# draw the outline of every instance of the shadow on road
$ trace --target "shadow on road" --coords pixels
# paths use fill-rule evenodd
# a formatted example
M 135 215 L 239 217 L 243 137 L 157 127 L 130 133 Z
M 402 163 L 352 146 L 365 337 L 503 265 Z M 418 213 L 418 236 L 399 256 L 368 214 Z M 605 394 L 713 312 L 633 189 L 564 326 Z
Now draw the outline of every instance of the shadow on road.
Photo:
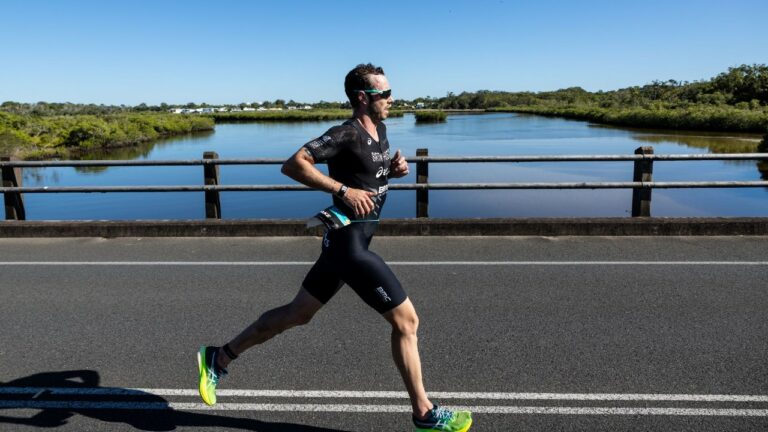
M 266 422 L 253 419 L 223 416 L 174 410 L 169 407 L 163 409 L 162 404 L 168 404 L 167 399 L 147 393 L 141 394 L 131 393 L 130 402 L 148 403 L 160 408 L 146 410 L 126 409 L 33 408 L 24 409 L 39 409 L 40 412 L 30 417 L 0 416 L 0 424 L 11 424 L 53 428 L 66 425 L 69 418 L 77 414 L 110 423 L 124 423 L 144 431 L 171 431 L 180 426 L 226 428 L 265 432 L 345 432 L 340 430 L 316 427 L 290 423 L 278 423 Z M 100 377 L 96 371 L 88 370 L 67 371 L 39 373 L 0 384 L 0 390 L 4 387 L 82 388 L 94 389 L 99 387 Z M 35 396 L 27 394 L 21 395 L 8 394 L 0 392 L 0 408 L 20 408 L 12 404 L 17 400 L 43 402 L 52 400 L 52 396 L 44 394 Z M 56 401 L 79 401 L 98 402 L 108 398 L 111 403 L 116 401 L 114 396 L 94 395 L 56 396 Z M 127 401 L 125 395 L 121 401 Z

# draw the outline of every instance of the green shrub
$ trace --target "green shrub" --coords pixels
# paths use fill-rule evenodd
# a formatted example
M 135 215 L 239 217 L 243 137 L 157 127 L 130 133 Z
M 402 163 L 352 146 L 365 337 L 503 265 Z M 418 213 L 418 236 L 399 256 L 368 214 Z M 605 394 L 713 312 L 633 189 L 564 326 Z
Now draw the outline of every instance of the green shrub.
M 447 118 L 447 114 L 443 111 L 419 111 L 415 112 L 416 123 L 434 123 L 445 122 Z
M 50 116 L 44 117 L 27 115 L 23 116 L 0 112 L 0 149 L 5 153 L 12 153 L 29 158 L 38 158 L 54 156 L 65 157 L 72 152 L 117 147 L 130 146 L 168 136 L 213 129 L 215 121 L 206 117 L 168 114 L 130 113 L 101 115 Z

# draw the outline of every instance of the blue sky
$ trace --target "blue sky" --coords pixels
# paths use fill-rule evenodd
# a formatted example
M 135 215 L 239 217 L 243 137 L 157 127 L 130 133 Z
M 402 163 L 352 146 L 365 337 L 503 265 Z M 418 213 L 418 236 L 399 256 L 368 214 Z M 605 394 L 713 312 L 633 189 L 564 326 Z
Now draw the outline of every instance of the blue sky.
M 0 100 L 118 104 L 207 102 L 214 104 L 286 99 L 308 102 L 343 100 L 343 76 L 359 62 L 372 62 L 385 67 L 395 98 L 440 97 L 447 93 L 478 90 L 543 91 L 576 86 L 592 91 L 646 84 L 657 79 L 698 80 L 710 78 L 737 64 L 768 63 L 768 0 L 630 1 L 538 1 L 482 0 L 457 2 L 424 0 L 374 2 L 352 1 L 211 1 L 183 0 L 78 1 L 0 0 Z

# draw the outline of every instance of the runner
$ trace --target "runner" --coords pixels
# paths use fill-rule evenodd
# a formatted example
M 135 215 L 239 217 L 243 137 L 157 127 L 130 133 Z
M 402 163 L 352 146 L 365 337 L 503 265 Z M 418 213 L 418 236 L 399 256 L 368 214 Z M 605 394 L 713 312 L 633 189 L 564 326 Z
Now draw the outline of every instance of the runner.
M 388 178 L 399 178 L 409 174 L 408 163 L 399 151 L 391 156 L 384 123 L 393 101 L 389 84 L 382 68 L 369 64 L 360 64 L 348 73 L 345 80 L 345 91 L 353 108 L 353 118 L 330 129 L 320 137 L 307 143 L 283 165 L 282 172 L 293 179 L 310 187 L 333 194 L 334 208 L 328 214 L 339 228 L 330 227 L 323 238 L 321 255 L 304 280 L 293 302 L 266 312 L 236 337 L 222 347 L 202 346 L 198 353 L 200 395 L 206 404 L 213 405 L 216 401 L 215 390 L 220 379 L 227 374 L 227 366 L 247 349 L 264 342 L 292 327 L 308 323 L 315 314 L 346 283 L 370 306 L 382 315 L 392 326 L 391 338 L 393 357 L 403 379 L 412 404 L 414 425 L 417 431 L 468 431 L 472 423 L 471 412 L 449 410 L 432 403 L 427 396 L 423 385 L 417 338 L 418 317 L 413 305 L 388 265 L 377 255 L 368 249 L 387 195 Z M 328 165 L 329 177 L 316 168 L 314 164 L 325 161 Z

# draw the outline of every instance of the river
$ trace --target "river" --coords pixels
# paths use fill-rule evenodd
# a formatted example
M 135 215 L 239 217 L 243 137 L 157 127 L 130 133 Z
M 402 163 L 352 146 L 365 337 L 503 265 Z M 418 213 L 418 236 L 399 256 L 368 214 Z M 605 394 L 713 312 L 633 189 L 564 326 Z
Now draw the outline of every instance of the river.
M 697 133 L 625 129 L 595 125 L 587 122 L 509 113 L 449 115 L 447 123 L 416 126 L 413 114 L 387 120 L 389 140 L 393 150 L 400 148 L 406 156 L 414 156 L 417 148 L 428 148 L 431 156 L 545 155 L 572 154 L 632 154 L 637 147 L 652 145 L 656 154 L 686 154 L 720 152 L 754 152 L 759 137 L 755 135 Z M 631 189 L 604 190 L 540 190 L 430 191 L 430 213 L 431 217 L 527 217 L 628 216 L 631 211 Z M 287 158 L 303 144 L 339 122 L 217 124 L 214 132 L 173 138 L 108 154 L 93 154 L 90 159 L 130 159 L 145 160 L 200 159 L 204 151 L 216 151 L 220 158 Z M 200 219 L 205 217 L 203 193 L 25 194 L 27 220 L 89 220 Z M 430 182 L 584 182 L 632 180 L 632 162 L 594 162 L 556 163 L 539 163 L 430 164 Z M 196 185 L 203 184 L 202 166 L 191 167 L 24 168 L 24 186 Z M 652 216 L 768 216 L 768 188 L 738 189 L 653 190 Z M 330 203 L 329 195 L 316 192 L 228 192 L 221 194 L 223 218 L 301 218 L 310 216 Z M 654 181 L 709 181 L 762 180 L 757 161 L 707 161 L 673 162 L 656 161 L 653 175 Z M 291 184 L 292 180 L 280 174 L 278 166 L 221 166 L 220 171 L 221 184 Z M 415 191 L 391 191 L 383 213 L 384 218 L 411 217 L 415 216 Z M 415 164 L 411 164 L 411 175 L 393 182 L 415 183 Z

